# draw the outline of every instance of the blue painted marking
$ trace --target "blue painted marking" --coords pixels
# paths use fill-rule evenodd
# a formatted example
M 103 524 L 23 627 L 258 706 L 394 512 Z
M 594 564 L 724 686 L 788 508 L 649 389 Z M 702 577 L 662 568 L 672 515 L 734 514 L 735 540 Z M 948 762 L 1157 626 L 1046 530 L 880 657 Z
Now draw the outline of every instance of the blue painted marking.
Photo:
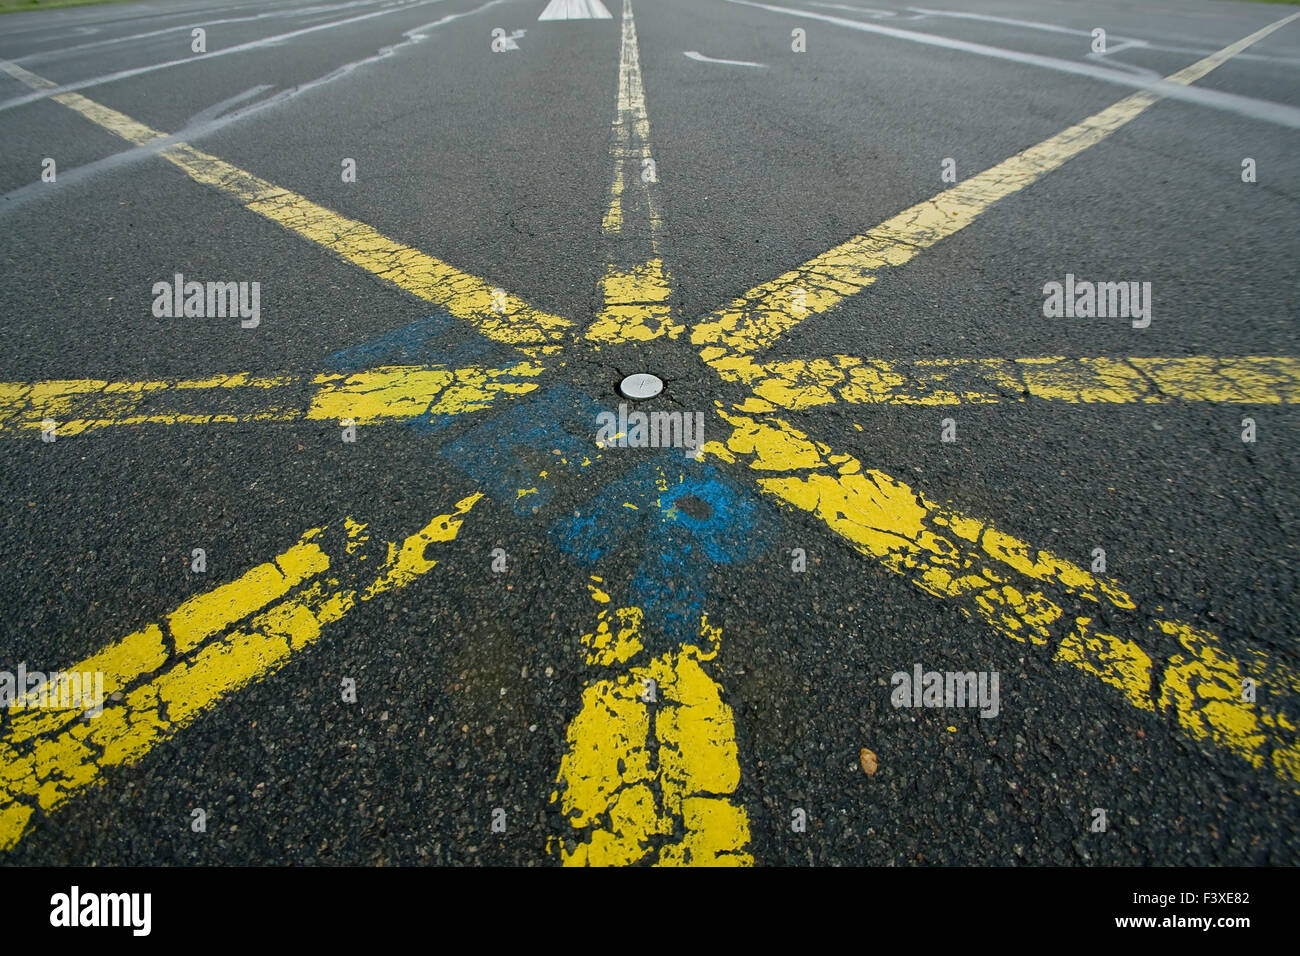
M 550 530 L 563 550 L 589 565 L 637 537 L 642 559 L 628 593 L 628 600 L 646 610 L 647 634 L 659 626 L 670 647 L 697 639 L 708 592 L 708 577 L 717 566 L 747 563 L 769 548 L 775 523 L 765 505 L 721 478 L 714 467 L 693 462 L 676 452 L 666 452 L 611 483 L 581 517 L 560 519 Z M 666 480 L 667 491 L 659 490 Z
M 643 634 L 655 652 L 698 640 L 700 617 L 706 608 L 710 575 L 720 567 L 750 562 L 772 546 L 777 525 L 772 511 L 755 496 L 724 480 L 714 467 L 688 459 L 681 450 L 664 450 L 603 487 L 578 515 L 557 520 L 549 529 L 562 551 L 589 566 L 623 549 L 634 548 L 641 558 L 626 599 L 646 612 Z M 510 504 L 518 515 L 529 515 L 546 507 L 554 493 L 550 480 L 538 478 L 543 469 L 551 476 L 579 473 L 585 458 L 606 466 L 617 453 L 595 449 L 596 416 L 606 409 L 602 404 L 562 383 L 534 397 L 526 397 L 441 450 L 445 458 L 480 483 L 497 502 Z M 533 488 L 536 492 L 519 496 L 519 490 Z
M 458 321 L 447 312 L 437 312 L 406 326 L 387 332 L 367 342 L 338 351 L 325 360 L 325 366 L 336 371 L 351 373 L 385 365 L 415 365 L 438 364 L 461 367 L 474 363 L 491 349 L 492 343 L 476 335 L 450 348 L 440 342 L 450 330 L 460 331 Z
M 517 514 L 525 515 L 545 506 L 553 498 L 554 490 L 550 482 L 539 477 L 540 471 L 577 473 L 584 459 L 595 459 L 598 454 L 594 444 L 595 420 L 602 407 L 593 400 L 560 383 L 534 397 L 521 398 L 505 412 L 475 428 L 457 441 L 443 448 L 442 455 L 487 488 L 494 499 L 512 505 Z M 520 497 L 518 491 L 535 487 L 538 491 Z

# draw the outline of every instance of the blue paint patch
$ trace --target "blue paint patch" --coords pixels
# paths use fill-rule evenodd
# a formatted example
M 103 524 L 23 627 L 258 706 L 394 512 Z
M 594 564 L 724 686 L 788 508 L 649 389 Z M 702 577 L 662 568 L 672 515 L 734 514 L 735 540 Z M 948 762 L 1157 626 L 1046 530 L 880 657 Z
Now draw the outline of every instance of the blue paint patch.
M 575 474 L 583 467 L 582 462 L 599 457 L 594 444 L 595 418 L 602 407 L 592 399 L 560 383 L 536 396 L 518 399 L 509 410 L 479 426 L 440 451 L 445 458 L 487 488 L 490 495 L 499 502 L 510 503 L 519 515 L 527 515 L 546 506 L 555 493 L 551 481 L 540 476 L 545 470 L 551 478 L 559 474 Z
M 491 350 L 493 344 L 477 335 L 451 348 L 439 343 L 450 330 L 463 331 L 459 322 L 447 312 L 436 312 L 409 325 L 393 330 L 367 342 L 341 350 L 329 356 L 324 363 L 326 367 L 336 371 L 350 373 L 387 365 L 421 365 L 438 364 L 453 367 L 462 367 L 476 363 Z
M 628 593 L 628 601 L 645 609 L 647 636 L 659 628 L 669 647 L 698 639 L 700 618 L 708 595 L 708 579 L 717 567 L 750 562 L 769 547 L 775 524 L 766 506 L 721 478 L 715 469 L 666 452 L 611 483 L 581 517 L 561 519 L 550 530 L 562 549 L 585 564 L 593 564 L 619 547 L 638 546 L 642 559 Z
M 773 513 L 759 499 L 722 478 L 716 468 L 686 458 L 680 450 L 665 450 L 605 486 L 578 514 L 555 521 L 549 531 L 561 549 L 584 565 L 592 565 L 627 548 L 641 556 L 626 599 L 646 612 L 643 636 L 655 653 L 698 640 L 700 616 L 706 609 L 710 576 L 720 568 L 750 562 L 774 545 L 777 525 Z M 442 449 L 441 455 L 480 484 L 498 502 L 510 504 L 518 515 L 527 516 L 545 508 L 554 496 L 553 479 L 577 474 L 588 466 L 607 466 L 614 453 L 595 449 L 596 416 L 606 409 L 598 402 L 562 383 L 534 397 L 527 397 Z

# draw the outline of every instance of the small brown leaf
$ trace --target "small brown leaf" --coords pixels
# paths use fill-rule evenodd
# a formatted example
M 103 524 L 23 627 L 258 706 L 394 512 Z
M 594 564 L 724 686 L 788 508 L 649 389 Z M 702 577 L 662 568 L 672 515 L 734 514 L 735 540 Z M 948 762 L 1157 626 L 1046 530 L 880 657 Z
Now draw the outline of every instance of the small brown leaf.
M 878 766 L 878 762 L 876 754 L 869 749 L 863 748 L 860 752 L 860 763 L 863 770 L 867 775 L 873 775 L 877 772 Z

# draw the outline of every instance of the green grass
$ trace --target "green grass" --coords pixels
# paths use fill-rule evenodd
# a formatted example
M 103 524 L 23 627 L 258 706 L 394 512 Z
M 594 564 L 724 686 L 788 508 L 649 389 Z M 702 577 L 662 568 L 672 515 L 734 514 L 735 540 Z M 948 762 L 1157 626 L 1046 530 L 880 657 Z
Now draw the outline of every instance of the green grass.
M 122 0 L 0 0 L 0 14 L 56 8 L 117 2 L 122 2 Z

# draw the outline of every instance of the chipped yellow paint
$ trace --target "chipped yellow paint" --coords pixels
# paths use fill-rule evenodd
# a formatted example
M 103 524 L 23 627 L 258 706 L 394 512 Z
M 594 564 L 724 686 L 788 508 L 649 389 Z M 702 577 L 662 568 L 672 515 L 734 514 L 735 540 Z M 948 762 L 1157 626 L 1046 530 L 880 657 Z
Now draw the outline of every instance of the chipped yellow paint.
M 901 482 L 878 470 L 863 470 L 861 463 L 849 455 L 837 454 L 780 420 L 758 421 L 742 415 L 721 414 L 733 430 L 724 442 L 707 442 L 704 451 L 731 463 L 742 462 L 755 472 L 787 474 L 757 479 L 760 489 L 814 515 L 861 551 L 910 578 L 925 591 L 940 597 L 970 596 L 988 623 L 1017 640 L 1046 644 L 1061 609 L 1031 585 L 1046 585 L 1085 600 L 1128 611 L 1136 607 L 1131 597 L 1113 584 L 1060 557 L 1034 548 L 984 522 L 941 508 Z M 1018 574 L 1030 583 L 1019 589 L 1009 582 Z
M 122 696 L 105 701 L 102 716 L 82 720 L 76 711 L 25 711 L 14 716 L 0 739 L 0 850 L 11 848 L 23 836 L 36 812 L 51 812 L 88 787 L 100 784 L 105 768 L 136 762 L 233 692 L 280 669 L 292 654 L 316 640 L 324 626 L 338 620 L 359 602 L 406 585 L 438 563 L 426 554 L 430 546 L 455 539 L 465 515 L 483 495 L 474 493 L 400 543 L 388 543 L 388 556 L 375 581 L 363 589 L 354 584 L 361 571 L 346 559 L 354 543 L 363 542 L 363 524 L 346 518 L 347 553 L 326 554 L 327 528 L 311 529 L 277 559 L 252 569 L 236 581 L 185 602 L 161 624 L 150 624 L 65 670 L 103 672 L 105 694 Z
M 1142 710 L 1175 713 L 1180 727 L 1191 737 L 1213 743 L 1261 768 L 1270 754 L 1271 769 L 1290 784 L 1300 783 L 1300 741 L 1294 721 L 1261 694 L 1257 704 L 1241 700 L 1245 676 L 1277 692 L 1277 700 L 1292 700 L 1300 690 L 1300 677 L 1257 651 L 1243 654 L 1244 663 L 1225 650 L 1215 635 L 1182 623 L 1143 619 L 1133 598 L 1112 582 L 1049 552 L 1039 550 L 983 521 L 940 507 L 898 480 L 876 470 L 866 470 L 850 455 L 838 454 L 779 419 L 756 420 L 741 414 L 719 413 L 732 429 L 725 441 L 706 443 L 704 453 L 753 470 L 760 490 L 814 516 L 860 551 L 934 596 L 960 599 L 959 608 L 1009 638 L 1038 645 L 1055 645 L 1055 660 L 1073 665 L 1122 692 L 1129 703 Z M 1146 647 L 1157 648 L 1172 635 L 1184 650 L 1169 657 L 1159 684 L 1158 708 L 1152 697 L 1152 676 L 1158 668 L 1149 651 L 1129 640 L 1090 629 L 1092 618 L 1084 611 L 1106 605 L 1114 618 L 1129 617 L 1146 636 Z
M 233 622 L 239 620 L 283 597 L 291 590 L 329 567 L 329 558 L 313 540 L 319 533 L 318 529 L 305 534 L 300 543 L 272 561 L 255 567 L 236 580 L 189 599 L 167 618 L 167 624 L 178 653 L 186 654 Z
M 1287 782 L 1300 781 L 1300 739 L 1295 720 L 1277 705 L 1277 701 L 1293 701 L 1300 690 L 1300 681 L 1293 672 L 1277 666 L 1259 651 L 1228 652 L 1216 634 L 1186 624 L 1157 619 L 1149 629 L 1150 646 L 1160 646 L 1162 638 L 1173 638 L 1176 650 L 1165 658 L 1161 669 L 1139 645 L 1108 634 L 1088 633 L 1089 619 L 1080 618 L 1076 631 L 1059 646 L 1054 659 L 1074 664 L 1123 692 L 1132 705 L 1142 710 L 1173 714 L 1180 728 L 1191 737 L 1231 751 L 1258 769 L 1266 767 Z M 1248 678 L 1256 682 L 1255 700 L 1245 700 L 1244 681 Z
M 1151 657 L 1136 644 L 1113 635 L 1091 631 L 1092 618 L 1076 618 L 1076 628 L 1058 646 L 1054 659 L 1059 662 L 1072 664 L 1124 693 L 1130 704 L 1139 709 L 1154 710 L 1150 692 L 1152 668 Z
M 457 503 L 453 512 L 437 516 L 426 526 L 400 543 L 390 542 L 388 546 L 388 556 L 385 565 L 377 579 L 362 593 L 362 599 L 367 600 L 382 592 L 405 586 L 417 577 L 426 573 L 436 565 L 437 560 L 427 556 L 432 545 L 449 541 L 455 538 L 463 522 L 462 518 L 484 495 L 480 492 L 466 497 Z
M 346 553 L 350 555 L 362 549 L 368 544 L 370 537 L 366 530 L 369 525 L 356 521 L 350 517 L 345 517 L 344 524 L 347 537 Z M 359 560 L 366 560 L 366 555 L 362 554 Z
M 544 369 L 537 361 L 526 361 L 501 369 L 473 367 L 454 369 L 438 366 L 388 366 L 351 374 L 327 373 L 305 376 L 258 377 L 247 373 L 214 376 L 200 380 L 115 382 L 93 379 L 0 384 L 0 431 L 41 430 L 44 419 L 55 421 L 57 436 L 68 437 L 103 428 L 149 424 L 172 425 L 207 425 L 239 422 L 352 419 L 357 424 L 410 421 L 437 415 L 457 415 L 489 407 L 497 399 L 533 392 Z
M 502 396 L 527 394 L 538 387 L 534 380 L 542 374 L 544 368 L 536 362 L 525 362 L 501 369 L 479 368 L 450 369 L 439 367 L 385 367 L 343 376 L 319 375 L 313 381 L 319 388 L 307 413 L 309 419 L 333 419 L 352 418 L 359 424 L 395 419 L 408 420 L 436 415 L 457 415 L 486 408 Z
M 596 631 L 582 634 L 580 640 L 589 650 L 586 659 L 586 665 L 608 666 L 625 663 L 643 649 L 640 637 L 643 616 L 641 609 L 632 607 L 614 609 L 604 608 L 598 612 Z M 600 601 L 602 592 L 592 594 L 595 600 Z M 608 595 L 604 595 L 604 602 L 610 601 Z
M 1300 682 L 1293 673 L 1273 665 L 1263 653 L 1252 653 L 1244 664 L 1226 650 L 1215 634 L 1179 622 L 1158 621 L 1158 628 L 1178 642 L 1179 652 L 1170 656 L 1161 681 L 1159 708 L 1174 710 L 1181 728 L 1192 737 L 1233 751 L 1259 769 L 1269 762 L 1274 773 L 1293 782 L 1300 781 L 1300 741 L 1294 717 L 1270 707 L 1272 692 L 1280 691 L 1291 697 L 1300 689 Z M 1243 678 L 1256 679 L 1256 703 L 1243 700 Z
M 614 168 L 608 208 L 602 220 L 602 232 L 608 241 L 610 259 L 600 285 L 601 309 L 583 334 L 587 341 L 606 344 L 649 341 L 661 337 L 678 338 L 685 327 L 675 320 L 671 299 L 671 277 L 662 257 L 663 222 L 651 187 L 658 177 L 650 174 L 647 164 L 652 164 L 649 122 L 640 67 L 635 23 L 630 0 L 623 5 L 617 111 L 612 126 L 610 154 Z
M 749 385 L 754 396 L 768 404 L 751 408 L 802 410 L 831 404 L 939 406 L 1027 401 L 1031 398 L 1070 403 L 1160 403 L 1174 401 L 1197 401 L 1244 404 L 1294 404 L 1300 401 L 1300 359 L 1285 356 L 1081 358 L 1051 357 L 1011 359 L 942 359 L 902 362 L 837 355 L 829 358 L 777 361 L 761 364 L 738 358 L 730 366 L 731 375 Z
M 699 645 L 689 644 L 610 677 L 593 680 L 583 691 L 581 709 L 566 731 L 567 748 L 550 802 L 558 802 L 574 833 L 547 841 L 565 865 L 607 866 L 646 863 L 662 866 L 750 866 L 748 814 L 731 798 L 741 782 L 733 715 L 704 666 L 716 657 L 722 632 L 702 616 Z M 588 664 L 620 667 L 643 652 L 641 608 L 601 608 L 595 632 L 583 635 Z M 653 686 L 655 702 L 644 700 Z
M 592 599 L 598 603 L 607 604 L 611 601 L 609 594 L 596 585 L 603 584 L 603 580 L 600 576 L 591 575 L 591 583 L 587 585 L 589 593 Z
M 910 208 L 772 280 L 753 289 L 699 322 L 692 330 L 691 342 L 701 348 L 701 357 L 726 379 L 742 374 L 751 355 L 766 348 L 808 316 L 824 313 L 875 282 L 886 268 L 904 265 L 925 249 L 968 226 L 994 203 L 1023 189 L 1130 122 L 1161 98 L 1144 90 L 1126 98 L 1038 144 Z M 1278 21 L 1165 78 L 1170 83 L 1189 84 L 1295 18 L 1291 16 Z
M 365 224 L 343 216 L 182 142 L 160 148 L 159 155 L 185 172 L 190 178 L 236 199 L 246 207 L 425 301 L 434 302 L 490 339 L 516 347 L 534 356 L 555 351 L 572 322 L 536 309 L 489 282 L 388 237 Z M 56 93 L 51 98 L 119 137 L 141 147 L 167 136 L 78 93 Z M 54 84 L 8 61 L 0 60 L 0 69 L 34 89 L 50 89 Z
M 671 278 L 660 257 L 656 257 L 645 263 L 626 268 L 616 264 L 610 265 L 601 283 L 603 307 L 584 334 L 589 341 L 605 343 L 642 342 L 662 337 L 677 338 L 685 328 L 674 320 L 672 306 L 669 301 L 671 293 Z

